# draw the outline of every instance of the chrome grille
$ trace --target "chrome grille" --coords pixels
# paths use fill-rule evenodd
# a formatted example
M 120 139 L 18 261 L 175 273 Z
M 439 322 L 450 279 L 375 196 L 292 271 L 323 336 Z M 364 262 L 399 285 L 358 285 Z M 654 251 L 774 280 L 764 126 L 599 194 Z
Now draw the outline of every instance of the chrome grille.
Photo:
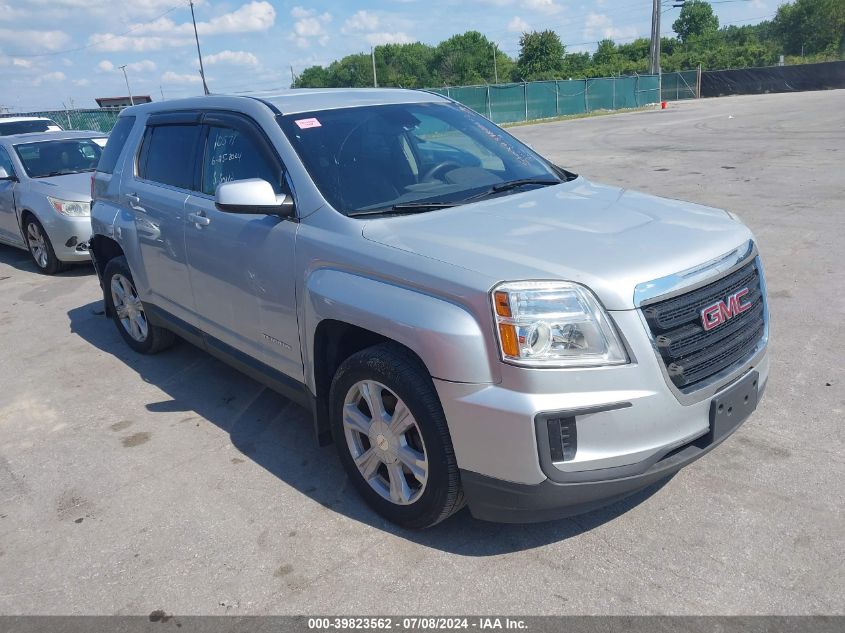
M 692 388 L 703 381 L 751 355 L 765 333 L 765 309 L 762 284 L 756 260 L 751 262 L 716 281 L 682 295 L 647 305 L 642 310 L 670 379 L 680 389 Z M 702 310 L 745 288 L 749 290 L 743 301 L 752 306 L 711 330 L 705 330 L 702 324 Z

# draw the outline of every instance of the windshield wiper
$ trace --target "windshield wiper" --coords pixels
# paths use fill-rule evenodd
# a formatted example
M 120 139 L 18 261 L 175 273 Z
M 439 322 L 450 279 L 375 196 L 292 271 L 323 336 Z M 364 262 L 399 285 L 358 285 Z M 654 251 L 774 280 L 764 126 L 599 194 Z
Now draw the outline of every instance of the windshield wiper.
M 496 184 L 485 191 L 474 195 L 464 200 L 466 202 L 479 199 L 498 193 L 530 185 L 549 186 L 561 184 L 562 180 L 546 178 L 525 178 Z
M 348 217 L 356 217 L 376 215 L 405 214 L 411 214 L 434 210 L 450 208 L 459 203 L 439 202 L 410 202 L 408 203 L 401 203 L 393 205 L 389 208 L 385 208 L 359 211 L 349 213 Z

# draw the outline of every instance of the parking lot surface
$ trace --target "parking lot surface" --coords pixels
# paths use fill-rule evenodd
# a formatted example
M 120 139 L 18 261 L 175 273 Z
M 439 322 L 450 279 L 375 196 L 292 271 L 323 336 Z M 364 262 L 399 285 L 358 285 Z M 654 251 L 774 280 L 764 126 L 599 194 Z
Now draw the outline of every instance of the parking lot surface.
M 91 267 L 77 267 L 54 278 L 38 275 L 26 252 L 0 247 L 0 614 L 148 614 L 155 610 L 184 614 L 606 614 L 738 614 L 845 613 L 845 444 L 845 328 L 845 202 L 845 90 L 671 103 L 668 109 L 513 128 L 512 132 L 558 163 L 592 179 L 725 208 L 738 213 L 755 231 L 767 270 L 771 317 L 771 380 L 759 409 L 731 439 L 666 483 L 609 508 L 572 519 L 526 527 L 477 522 L 465 511 L 427 532 L 400 531 L 370 512 L 349 485 L 332 448 L 317 448 L 307 412 L 185 343 L 156 357 L 133 354 L 101 314 L 100 291 Z

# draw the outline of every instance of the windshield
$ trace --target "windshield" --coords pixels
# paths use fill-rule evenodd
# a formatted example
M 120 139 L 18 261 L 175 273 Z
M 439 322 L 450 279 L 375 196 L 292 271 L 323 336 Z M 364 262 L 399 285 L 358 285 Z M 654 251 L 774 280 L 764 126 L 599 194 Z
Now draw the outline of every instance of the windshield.
M 35 142 L 15 145 L 15 149 L 28 175 L 32 178 L 36 178 L 85 172 L 94 170 L 102 152 L 102 146 L 105 139 L 97 138 L 82 138 Z
M 62 131 L 60 127 L 52 121 L 48 120 L 14 121 L 8 122 L 4 122 L 0 118 L 0 136 L 13 135 L 27 133 L 53 131 Z
M 450 206 L 491 193 L 504 195 L 521 190 L 518 186 L 540 186 L 559 183 L 567 177 L 530 149 L 479 115 L 450 103 L 420 103 L 358 107 L 279 116 L 279 122 L 323 196 L 338 210 L 348 215 L 413 208 Z M 524 180 L 516 187 L 504 188 L 500 185 Z

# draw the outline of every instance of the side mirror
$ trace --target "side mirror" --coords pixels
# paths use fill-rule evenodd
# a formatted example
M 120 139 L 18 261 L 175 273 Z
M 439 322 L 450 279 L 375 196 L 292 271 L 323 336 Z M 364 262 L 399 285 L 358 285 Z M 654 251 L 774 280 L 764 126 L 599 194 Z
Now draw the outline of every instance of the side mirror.
M 222 183 L 217 187 L 215 195 L 215 202 L 218 209 L 225 212 L 247 214 L 256 214 L 277 215 L 281 217 L 289 217 L 293 215 L 294 209 L 293 200 L 288 196 L 276 194 L 271 184 L 263 179 L 255 178 Z
M 17 179 L 14 175 L 10 175 L 6 170 L 4 167 L 0 167 L 0 181 L 6 180 L 9 181 L 16 181 Z

